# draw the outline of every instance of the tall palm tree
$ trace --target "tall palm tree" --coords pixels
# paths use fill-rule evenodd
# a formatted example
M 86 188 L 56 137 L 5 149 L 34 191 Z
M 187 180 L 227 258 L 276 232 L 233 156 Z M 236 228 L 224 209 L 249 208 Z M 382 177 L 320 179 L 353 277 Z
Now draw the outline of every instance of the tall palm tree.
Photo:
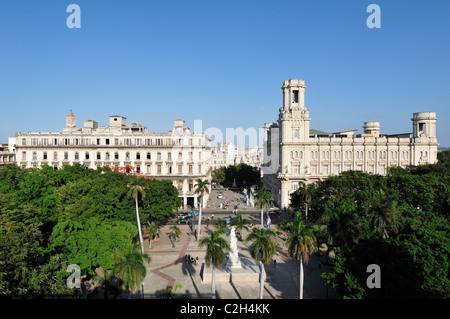
M 264 208 L 270 208 L 270 202 L 272 199 L 272 193 L 264 188 L 260 188 L 256 193 L 255 206 L 261 209 L 261 227 L 264 227 L 263 216 L 263 212 Z
M 232 226 L 236 226 L 236 229 L 239 236 L 242 240 L 242 230 L 244 229 L 248 231 L 249 229 L 247 225 L 249 225 L 251 222 L 248 220 L 243 218 L 242 215 L 243 214 L 237 214 L 235 219 L 232 220 L 231 223 Z
M 372 230 L 375 232 L 382 232 L 384 238 L 389 238 L 389 236 L 386 227 L 388 225 L 392 228 L 394 232 L 397 232 L 399 224 L 401 217 L 401 215 L 397 207 L 397 202 L 386 194 L 383 190 L 378 191 L 368 205 L 367 212 Z
M 150 263 L 152 258 L 147 254 L 141 253 L 138 250 L 138 245 L 134 245 L 129 251 L 122 255 L 117 249 L 115 257 L 115 265 L 112 271 L 112 275 L 120 279 L 122 283 L 122 288 L 128 292 L 136 292 L 141 284 L 143 285 L 143 280 L 146 275 L 146 267 L 145 262 Z
M 144 177 L 134 177 L 128 187 L 129 187 L 128 196 L 130 196 L 135 200 L 136 210 L 136 214 L 137 222 L 142 253 L 144 253 L 144 247 L 142 233 L 140 220 L 139 216 L 138 203 L 139 195 L 141 195 L 142 200 L 145 198 L 146 194 L 144 185 L 145 179 Z
M 221 237 L 225 232 L 224 228 L 210 233 L 209 237 L 204 238 L 199 241 L 199 248 L 206 246 L 205 264 L 208 267 L 212 266 L 212 279 L 211 284 L 212 298 L 215 299 L 215 291 L 214 268 L 219 269 L 222 265 L 226 259 L 225 252 L 231 249 L 227 241 Z
M 198 237 L 200 237 L 201 225 L 202 211 L 202 207 L 203 197 L 205 194 L 209 194 L 209 187 L 210 183 L 208 180 L 196 179 L 195 182 L 194 189 L 195 187 L 194 194 L 199 194 L 199 203 L 198 232 L 197 231 Z
M 155 221 L 152 222 L 148 222 L 148 228 L 145 229 L 144 232 L 149 235 L 149 248 L 151 248 L 152 239 L 156 236 L 159 236 L 160 232 L 161 232 L 159 228 L 159 223 Z
M 365 236 L 364 220 L 356 213 L 356 204 L 353 198 L 349 197 L 350 198 L 337 198 L 333 201 L 328 201 L 325 207 L 324 222 L 326 225 L 326 233 L 328 238 L 328 242 L 331 246 L 350 247 L 360 239 Z
M 170 231 L 171 230 L 169 234 L 170 238 L 173 238 L 174 241 L 176 241 L 178 237 L 182 234 L 181 230 L 175 225 L 174 225 L 170 227 Z
M 277 235 L 273 230 L 266 228 L 260 228 L 254 227 L 251 231 L 246 237 L 245 241 L 253 241 L 250 248 L 251 255 L 255 261 L 258 261 L 258 256 L 260 256 L 261 261 L 266 264 L 268 264 L 272 261 L 272 257 L 276 254 L 276 245 L 271 237 Z
M 213 227 L 217 230 L 222 230 L 226 231 L 228 228 L 228 227 L 225 221 L 221 220 L 219 217 L 215 223 L 213 223 Z
M 306 184 L 300 180 L 299 185 L 299 189 L 297 190 L 299 194 L 304 201 L 305 205 L 305 217 L 307 220 L 308 214 L 308 206 L 312 200 L 316 190 L 316 187 L 314 183 Z
M 251 233 L 246 236 L 246 241 L 254 240 L 250 247 L 251 255 L 256 262 L 258 261 L 258 256 L 260 256 L 260 265 L 261 269 L 260 280 L 260 299 L 264 298 L 263 297 L 264 282 L 263 267 L 262 263 L 268 264 L 272 261 L 272 257 L 276 254 L 276 245 L 271 237 L 276 235 L 273 230 L 266 228 L 258 228 L 256 227 L 252 229 Z
M 302 213 L 297 212 L 293 221 L 288 223 L 285 227 L 287 231 L 287 239 L 285 240 L 288 250 L 288 257 L 295 257 L 299 262 L 299 298 L 303 300 L 303 279 L 304 275 L 303 270 L 303 258 L 307 264 L 308 263 L 310 254 L 317 250 L 317 240 L 314 233 L 318 230 L 318 226 L 314 224 L 305 224 L 302 219 Z

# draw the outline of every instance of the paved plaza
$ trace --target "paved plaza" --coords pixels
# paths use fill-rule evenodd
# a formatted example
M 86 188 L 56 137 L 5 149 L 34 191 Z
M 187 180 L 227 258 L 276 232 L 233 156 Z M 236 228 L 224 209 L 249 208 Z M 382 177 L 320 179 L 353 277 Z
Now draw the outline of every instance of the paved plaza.
M 205 248 L 200 248 L 188 224 L 177 225 L 183 233 L 173 247 L 169 237 L 170 225 L 162 226 L 160 237 L 152 242 L 152 248 L 148 247 L 148 240 L 145 240 L 145 250 L 151 256 L 152 261 L 147 271 L 147 275 L 144 281 L 144 292 L 145 298 L 158 298 L 160 291 L 181 283 L 182 288 L 178 289 L 175 294 L 179 295 L 183 294 L 192 299 L 204 299 L 211 298 L 211 283 L 202 281 L 202 269 L 205 257 Z M 297 260 L 287 257 L 286 248 L 283 242 L 277 237 L 277 251 L 274 257 L 275 262 L 265 266 L 266 276 L 264 288 L 264 298 L 273 299 L 291 299 L 299 297 L 299 264 Z M 325 256 L 311 255 L 308 264 L 304 264 L 304 299 L 315 299 L 336 298 L 334 291 L 326 286 L 320 274 L 329 270 Z M 223 299 L 259 299 L 260 282 L 216 282 L 216 297 Z M 251 258 L 249 247 L 252 242 L 237 241 L 239 257 Z M 244 218 L 253 219 L 259 222 L 258 212 L 253 209 L 254 214 L 250 214 L 251 207 L 242 206 L 242 213 L 247 212 Z M 215 213 L 214 221 L 229 215 L 213 210 L 205 209 L 205 218 Z M 202 223 L 202 237 L 207 236 L 212 229 L 211 223 L 206 229 L 206 223 Z M 185 262 L 185 254 L 199 259 L 199 264 Z M 141 298 L 141 292 L 139 291 L 130 298 Z M 248 232 L 244 230 L 243 235 L 244 239 Z M 227 234 L 225 239 L 230 240 Z
M 190 298 L 211 298 L 211 283 L 202 281 L 201 273 L 205 255 L 205 249 L 198 248 L 198 244 L 187 225 L 181 225 L 182 234 L 179 241 L 173 247 L 168 235 L 170 226 L 163 227 L 159 240 L 152 243 L 152 248 L 145 251 L 151 255 L 152 261 L 144 282 L 144 295 L 149 298 L 156 297 L 161 290 L 181 284 L 183 288 L 177 289 L 176 294 L 185 294 Z M 274 257 L 276 264 L 265 265 L 266 277 L 264 292 L 264 298 L 276 299 L 281 298 L 298 298 L 299 294 L 298 284 L 299 268 L 298 261 L 287 257 L 282 243 L 277 240 L 277 252 Z M 328 269 L 326 265 L 319 266 L 319 262 L 325 263 L 325 257 L 312 255 L 308 264 L 304 266 L 305 279 L 304 284 L 304 298 L 327 298 L 327 288 L 320 274 Z M 238 283 L 226 282 L 216 282 L 216 297 L 224 299 L 259 299 L 259 283 L 249 282 Z M 238 246 L 240 257 L 250 257 L 249 244 L 239 241 Z M 198 264 L 185 263 L 186 253 L 200 260 Z M 335 294 L 328 287 L 328 298 L 335 298 Z M 207 236 L 208 230 L 204 230 L 203 236 Z

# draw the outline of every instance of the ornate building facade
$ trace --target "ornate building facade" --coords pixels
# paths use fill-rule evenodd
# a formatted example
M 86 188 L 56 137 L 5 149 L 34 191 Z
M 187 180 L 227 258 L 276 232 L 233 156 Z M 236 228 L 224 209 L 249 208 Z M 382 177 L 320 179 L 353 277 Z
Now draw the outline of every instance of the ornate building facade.
M 107 166 L 119 171 L 133 170 L 136 174 L 153 178 L 171 180 L 173 184 L 178 190 L 184 206 L 198 207 L 197 197 L 194 193 L 195 180 L 199 178 L 211 180 L 211 168 L 210 164 L 211 150 L 211 141 L 209 137 L 202 133 L 191 132 L 182 119 L 176 119 L 172 130 L 160 133 L 149 132 L 147 128 L 137 123 L 126 124 L 126 117 L 115 115 L 109 117 L 109 125 L 100 127 L 97 122 L 91 119 L 84 122 L 84 127 L 78 128 L 76 122 L 76 117 L 71 111 L 66 117 L 66 126 L 61 132 L 17 132 L 13 138 L 9 138 L 9 150 L 15 152 L 16 164 L 23 168 L 38 168 L 45 164 L 57 169 L 65 165 L 71 165 L 78 163 L 94 169 Z M 207 201 L 207 196 L 204 196 L 204 205 Z
M 426 112 L 414 113 L 412 119 L 412 133 L 384 135 L 380 133 L 380 122 L 364 122 L 362 134 L 356 134 L 355 130 L 327 133 L 310 129 L 310 120 L 309 111 L 304 102 L 305 90 L 305 80 L 294 79 L 284 81 L 282 88 L 283 94 L 283 106 L 279 110 L 279 117 L 276 123 L 265 123 L 265 139 L 264 143 L 265 155 L 265 170 L 263 166 L 263 186 L 272 192 L 274 201 L 278 207 L 287 208 L 290 203 L 290 194 L 298 188 L 298 182 L 303 181 L 308 183 L 324 179 L 330 175 L 338 175 L 341 171 L 355 170 L 384 175 L 387 171 L 387 167 L 394 165 L 400 166 L 417 165 L 437 162 L 436 112 Z

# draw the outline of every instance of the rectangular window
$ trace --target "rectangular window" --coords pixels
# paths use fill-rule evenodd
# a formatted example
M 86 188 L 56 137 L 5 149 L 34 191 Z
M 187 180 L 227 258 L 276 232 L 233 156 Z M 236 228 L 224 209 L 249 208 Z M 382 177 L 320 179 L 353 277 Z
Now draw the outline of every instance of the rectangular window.
M 46 160 L 47 160 L 47 152 L 44 152 L 43 155 L 43 159 Z
M 317 173 L 317 165 L 311 165 L 311 173 L 312 175 L 316 175 Z
M 334 168 L 334 173 L 335 175 L 339 175 L 340 171 L 340 166 L 339 165 L 335 165 Z
M 293 168 L 293 174 L 297 175 L 301 172 L 300 171 L 299 165 L 294 165 Z
M 106 145 L 109 145 L 110 143 L 110 139 L 106 139 L 105 142 Z
M 328 175 L 329 174 L 328 165 L 323 165 L 323 175 Z
M 292 102 L 294 103 L 298 103 L 299 95 L 299 91 L 297 90 L 293 90 Z

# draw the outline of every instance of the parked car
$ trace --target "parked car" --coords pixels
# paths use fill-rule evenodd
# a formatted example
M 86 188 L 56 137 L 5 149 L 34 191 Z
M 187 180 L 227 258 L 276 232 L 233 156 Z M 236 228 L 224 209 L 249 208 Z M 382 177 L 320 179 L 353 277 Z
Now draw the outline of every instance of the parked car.
M 185 212 L 187 213 L 181 213 L 178 215 L 178 219 L 182 218 L 186 218 L 189 217 L 189 213 Z
M 178 218 L 178 224 L 184 223 L 188 224 L 190 219 L 188 218 L 190 217 L 187 217 L 183 218 Z
M 190 217 L 199 215 L 199 212 L 195 211 L 192 211 L 188 213 L 189 218 Z
M 222 194 L 220 194 L 216 197 L 219 199 L 222 199 Z
M 226 224 L 230 224 L 232 219 L 233 218 L 227 217 L 225 219 Z

